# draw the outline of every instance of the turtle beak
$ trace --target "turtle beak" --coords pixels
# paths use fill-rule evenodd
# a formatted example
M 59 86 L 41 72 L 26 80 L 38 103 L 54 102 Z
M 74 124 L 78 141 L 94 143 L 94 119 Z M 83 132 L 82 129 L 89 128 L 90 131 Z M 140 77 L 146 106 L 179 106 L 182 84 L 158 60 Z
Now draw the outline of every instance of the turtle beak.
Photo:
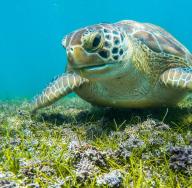
M 85 65 L 87 65 L 86 55 L 83 50 L 79 47 L 67 47 L 66 49 L 68 61 L 71 66 L 76 69 L 77 68 L 79 68 Z
M 85 52 L 83 48 L 79 46 L 74 46 L 76 47 L 67 47 L 67 55 L 69 64 L 75 69 L 80 69 L 86 67 L 97 65 L 102 65 L 104 64 L 102 60 L 100 60 L 96 54 L 89 54 Z
M 68 62 L 70 65 L 70 66 L 74 67 L 75 66 L 75 62 L 74 53 L 73 54 L 74 49 L 72 48 L 66 48 L 67 56 Z

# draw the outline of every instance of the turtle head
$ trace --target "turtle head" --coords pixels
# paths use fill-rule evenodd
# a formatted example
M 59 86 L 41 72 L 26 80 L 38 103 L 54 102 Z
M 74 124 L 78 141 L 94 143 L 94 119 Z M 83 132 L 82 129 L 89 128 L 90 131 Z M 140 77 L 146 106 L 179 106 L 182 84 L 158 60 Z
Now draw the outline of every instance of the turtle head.
M 101 79 L 118 76 L 120 76 L 117 74 L 121 74 L 119 70 L 123 65 L 128 56 L 129 57 L 128 40 L 125 34 L 112 24 L 99 24 L 95 25 L 81 29 L 70 34 L 63 39 L 62 44 L 66 49 L 69 66 L 76 72 L 82 76 L 88 79 L 97 79 L 95 80 Z

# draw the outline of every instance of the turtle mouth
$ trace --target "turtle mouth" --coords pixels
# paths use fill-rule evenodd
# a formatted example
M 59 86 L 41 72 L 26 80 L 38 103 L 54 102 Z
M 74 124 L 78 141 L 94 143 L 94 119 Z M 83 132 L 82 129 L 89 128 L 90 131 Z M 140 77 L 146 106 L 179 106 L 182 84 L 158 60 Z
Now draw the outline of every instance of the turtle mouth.
M 83 65 L 78 67 L 74 67 L 73 66 L 74 70 L 79 71 L 87 71 L 85 72 L 90 71 L 88 72 L 93 71 L 91 72 L 96 71 L 100 71 L 108 69 L 114 65 L 114 63 L 108 63 L 108 64 L 90 65 L 91 66 Z
M 115 64 L 113 63 L 106 63 L 108 64 L 93 65 L 80 67 L 77 69 L 75 69 L 76 73 L 83 77 L 88 79 L 94 81 L 96 80 L 107 79 L 110 74 L 111 76 L 111 72 L 114 68 Z
M 88 79 L 91 80 L 96 80 L 103 79 L 103 76 L 106 75 L 112 71 L 114 67 L 114 63 L 107 63 L 109 64 L 105 64 L 95 65 L 85 66 L 74 69 L 75 72 L 83 77 Z
M 107 64 L 93 65 L 80 68 L 82 69 L 80 70 L 84 70 L 87 71 L 85 70 L 90 71 L 97 71 L 106 69 L 110 68 L 113 64 L 114 63 L 109 63 Z
M 90 76 L 93 77 L 98 77 L 98 75 L 104 74 L 112 70 L 114 65 L 114 63 L 110 63 L 106 64 L 94 65 L 82 67 L 77 70 L 77 72 L 81 72 L 79 73 L 84 77 L 90 78 Z

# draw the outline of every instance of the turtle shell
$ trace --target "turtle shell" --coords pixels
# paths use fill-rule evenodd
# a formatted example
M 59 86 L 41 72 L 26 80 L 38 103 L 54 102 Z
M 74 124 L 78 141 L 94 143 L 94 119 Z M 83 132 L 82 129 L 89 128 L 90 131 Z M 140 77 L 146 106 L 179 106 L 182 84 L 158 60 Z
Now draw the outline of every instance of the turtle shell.
M 173 55 L 181 57 L 185 59 L 191 59 L 191 55 L 189 51 L 177 40 L 169 33 L 160 27 L 152 24 L 146 23 L 142 23 L 126 20 L 128 21 L 123 21 L 116 23 L 117 25 L 122 27 L 126 32 L 129 36 L 133 37 L 145 44 L 148 48 L 157 53 L 164 53 Z

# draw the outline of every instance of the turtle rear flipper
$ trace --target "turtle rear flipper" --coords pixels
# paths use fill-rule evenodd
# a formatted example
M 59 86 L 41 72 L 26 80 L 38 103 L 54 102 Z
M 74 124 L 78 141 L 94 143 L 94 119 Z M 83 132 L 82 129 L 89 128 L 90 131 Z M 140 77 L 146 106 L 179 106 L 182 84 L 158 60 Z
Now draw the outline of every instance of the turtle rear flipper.
M 182 68 L 183 67 L 179 67 L 177 68 L 173 68 L 166 71 L 162 74 L 160 78 L 161 80 L 165 85 L 165 86 L 174 88 L 179 89 L 192 91 L 192 68 L 188 67 Z
M 78 75 L 74 73 L 66 73 L 59 77 L 51 83 L 49 85 L 40 95 L 36 97 L 32 104 L 32 113 L 34 113 L 39 109 L 50 105 L 61 98 L 72 92 L 73 92 L 74 89 L 77 88 L 83 84 L 83 83 L 88 82 L 88 80 L 84 78 L 83 78 Z

